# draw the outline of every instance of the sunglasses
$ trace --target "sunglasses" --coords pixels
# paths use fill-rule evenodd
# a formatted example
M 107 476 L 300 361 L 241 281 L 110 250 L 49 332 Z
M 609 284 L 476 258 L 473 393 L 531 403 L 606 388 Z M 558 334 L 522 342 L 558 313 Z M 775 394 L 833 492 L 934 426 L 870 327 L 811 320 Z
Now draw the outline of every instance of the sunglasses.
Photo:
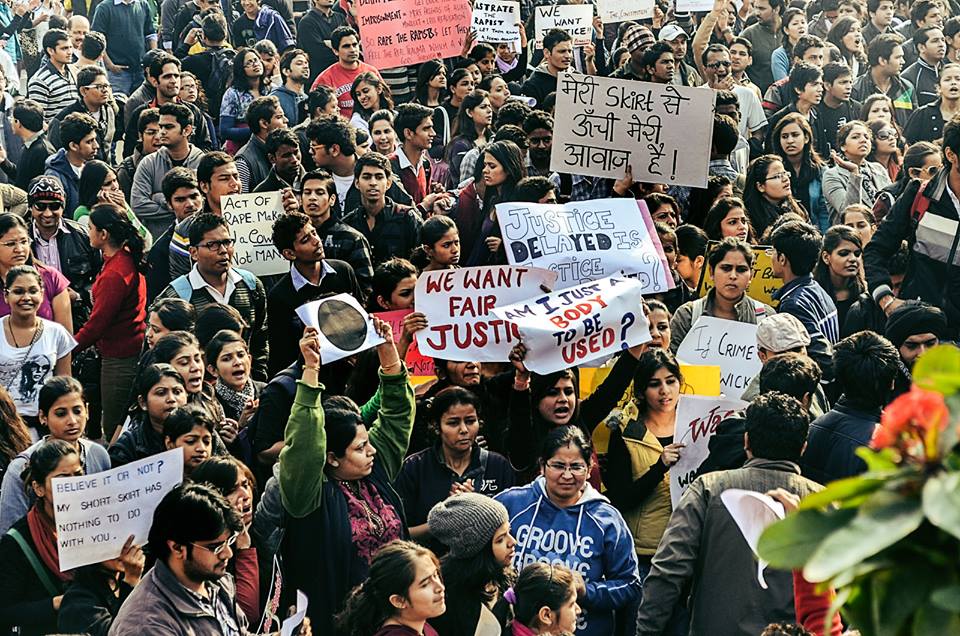
M 57 211 L 63 209 L 63 204 L 59 202 L 35 202 L 30 206 L 40 212 L 47 211 Z

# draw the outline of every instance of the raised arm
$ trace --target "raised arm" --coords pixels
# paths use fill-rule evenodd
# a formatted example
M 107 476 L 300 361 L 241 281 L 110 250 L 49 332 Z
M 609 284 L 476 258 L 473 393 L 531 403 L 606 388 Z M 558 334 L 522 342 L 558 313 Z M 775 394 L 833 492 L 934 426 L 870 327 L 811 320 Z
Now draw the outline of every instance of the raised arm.
M 408 447 L 415 416 L 415 398 L 413 388 L 409 381 L 407 372 L 398 355 L 390 324 L 375 317 L 373 319 L 376 330 L 384 339 L 384 343 L 378 345 L 377 350 L 380 361 L 380 413 L 370 430 L 370 441 L 379 453 L 378 461 L 383 462 L 392 481 L 399 472 Z

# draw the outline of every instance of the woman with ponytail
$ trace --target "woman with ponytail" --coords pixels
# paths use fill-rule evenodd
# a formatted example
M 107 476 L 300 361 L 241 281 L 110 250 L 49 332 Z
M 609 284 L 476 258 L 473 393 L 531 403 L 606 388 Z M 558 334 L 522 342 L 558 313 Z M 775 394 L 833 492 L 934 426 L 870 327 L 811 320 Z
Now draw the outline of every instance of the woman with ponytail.
M 563 565 L 555 565 L 539 562 L 535 562 L 525 567 L 519 575 L 513 587 L 507 590 L 504 597 L 513 607 L 514 618 L 511 624 L 512 636 L 536 636 L 540 635 L 565 636 L 572 636 L 576 630 L 577 620 L 582 611 L 577 602 L 579 589 L 583 584 L 579 576 Z
M 338 632 L 344 636 L 437 636 L 436 632 L 426 621 L 445 613 L 445 589 L 440 574 L 440 563 L 430 550 L 410 541 L 395 540 L 379 550 L 372 559 L 367 580 L 353 590 L 342 613 L 336 617 Z
M 93 307 L 90 317 L 76 336 L 78 352 L 92 345 L 96 346 L 102 357 L 101 379 L 102 429 L 105 440 L 112 440 L 114 429 L 123 422 L 126 407 L 136 373 L 137 361 L 144 342 L 146 309 L 146 296 L 144 240 L 123 211 L 110 204 L 102 204 L 94 207 L 89 218 L 89 238 L 92 248 L 103 250 L 104 264 L 92 286 Z

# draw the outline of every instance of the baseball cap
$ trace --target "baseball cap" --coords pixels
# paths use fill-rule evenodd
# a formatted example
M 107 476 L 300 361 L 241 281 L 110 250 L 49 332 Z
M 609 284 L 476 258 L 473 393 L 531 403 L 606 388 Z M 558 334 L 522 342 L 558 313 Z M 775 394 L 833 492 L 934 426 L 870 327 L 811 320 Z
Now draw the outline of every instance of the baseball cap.
M 687 34 L 679 25 L 671 23 L 662 28 L 659 33 L 659 41 L 672 41 L 681 35 L 687 38 L 690 38 Z
M 758 324 L 756 338 L 759 347 L 773 353 L 781 353 L 801 347 L 809 346 L 811 341 L 810 336 L 801 322 L 794 315 L 783 313 L 766 316 Z

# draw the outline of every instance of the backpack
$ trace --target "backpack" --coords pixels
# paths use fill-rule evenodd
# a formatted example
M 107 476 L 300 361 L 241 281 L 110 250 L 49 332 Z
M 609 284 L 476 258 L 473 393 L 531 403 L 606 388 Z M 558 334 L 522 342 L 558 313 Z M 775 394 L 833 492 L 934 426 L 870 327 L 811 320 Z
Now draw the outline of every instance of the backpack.
M 236 49 L 223 48 L 211 51 L 211 71 L 204 87 L 211 115 L 215 120 L 219 119 L 220 110 L 222 98 L 228 83 L 232 76 L 232 68 L 236 53 Z

